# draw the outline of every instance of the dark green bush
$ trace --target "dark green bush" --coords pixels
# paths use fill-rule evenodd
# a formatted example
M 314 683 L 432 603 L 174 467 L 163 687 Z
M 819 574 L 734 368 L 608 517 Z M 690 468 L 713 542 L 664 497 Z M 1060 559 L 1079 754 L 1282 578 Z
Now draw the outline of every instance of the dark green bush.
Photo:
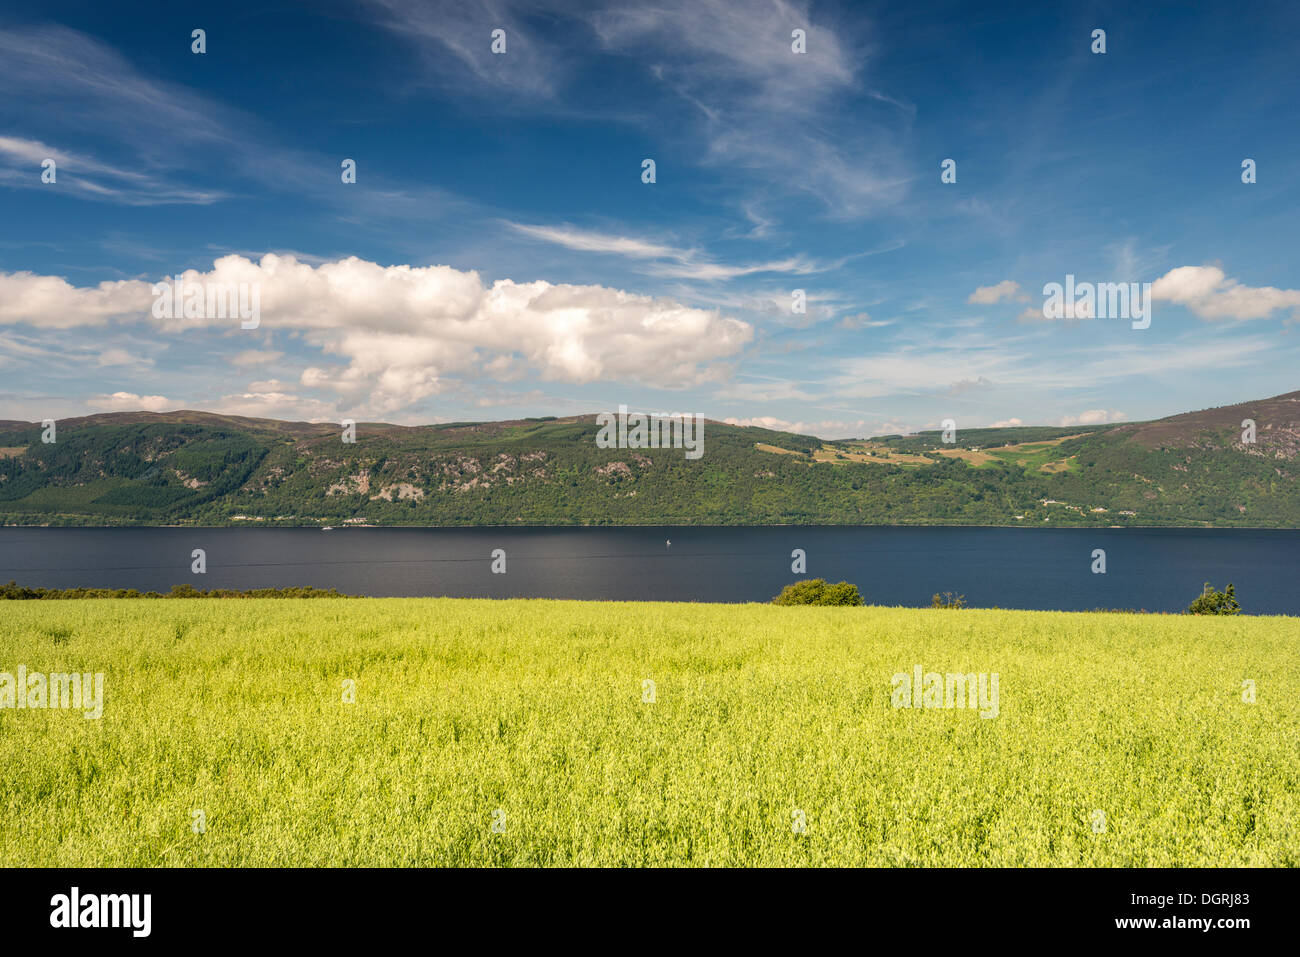
M 1224 592 L 1216 591 L 1209 582 L 1204 584 L 1203 593 L 1189 606 L 1188 613 L 1196 615 L 1234 615 L 1240 613 L 1240 606 L 1235 597 L 1234 585 L 1230 582 Z
M 824 579 L 801 580 L 786 586 L 771 602 L 776 605 L 807 605 L 860 606 L 864 603 L 856 585 L 846 582 L 828 584 Z

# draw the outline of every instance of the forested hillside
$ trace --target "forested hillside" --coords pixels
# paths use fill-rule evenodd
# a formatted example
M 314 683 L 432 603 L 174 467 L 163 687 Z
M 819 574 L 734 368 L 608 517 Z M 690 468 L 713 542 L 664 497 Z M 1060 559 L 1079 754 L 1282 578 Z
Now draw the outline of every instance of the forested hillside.
M 949 444 L 939 432 L 843 442 L 708 422 L 702 458 L 688 461 L 681 449 L 601 449 L 594 416 L 413 427 L 360 423 L 350 444 L 336 425 L 280 422 L 195 412 L 106 414 L 57 422 L 56 442 L 45 443 L 39 423 L 0 422 L 0 522 L 7 524 L 389 525 L 568 524 L 805 524 L 1194 525 L 1300 527 L 1300 392 L 1146 423 L 1087 428 L 1034 428 L 963 431 Z M 1241 421 L 1256 421 L 1255 442 L 1243 442 Z

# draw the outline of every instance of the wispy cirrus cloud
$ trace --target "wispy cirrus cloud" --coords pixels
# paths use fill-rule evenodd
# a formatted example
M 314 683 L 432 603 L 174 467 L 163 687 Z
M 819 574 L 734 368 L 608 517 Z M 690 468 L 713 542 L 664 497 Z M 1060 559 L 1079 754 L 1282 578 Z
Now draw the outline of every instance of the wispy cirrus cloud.
M 209 98 L 174 84 L 148 78 L 109 46 L 84 33 L 63 26 L 47 25 L 20 29 L 0 29 L 0 58 L 7 66 L 0 74 L 0 94 L 44 107 L 39 114 L 41 121 L 66 130 L 97 129 L 115 130 L 119 141 L 134 141 L 137 149 L 160 161 L 173 151 L 178 140 L 226 143 L 231 120 L 237 114 Z
M 0 154 L 5 163 L 2 182 L 9 186 L 40 185 L 47 189 L 70 189 L 77 197 L 135 205 L 178 203 L 211 204 L 229 191 L 194 183 L 194 170 L 184 171 L 184 153 L 176 145 L 228 149 L 210 155 L 242 150 L 237 130 L 240 114 L 186 88 L 147 77 L 111 47 L 83 33 L 57 24 L 0 30 L 0 99 L 26 104 L 27 135 L 19 136 L 12 126 Z M 56 185 L 41 184 L 38 163 L 48 156 L 60 164 Z M 95 137 L 95 153 L 83 146 L 89 136 Z
M 1275 347 L 1269 336 L 1229 336 L 1206 342 L 1194 337 L 1162 342 L 1159 348 L 1152 348 L 1149 341 L 1136 338 L 1120 343 L 1106 343 L 1071 350 L 1069 354 L 1042 355 L 1027 336 L 1001 342 L 973 334 L 932 342 L 895 344 L 873 355 L 846 358 L 832 364 L 827 374 L 818 380 L 818 398 L 833 396 L 857 399 L 891 396 L 942 396 L 960 401 L 969 398 L 969 393 L 1029 391 L 1051 394 L 1066 389 L 1090 390 L 1129 380 L 1137 381 L 1174 370 L 1183 375 L 1201 370 L 1246 367 Z
M 26 105 L 23 136 L 11 130 L 0 142 L 0 186 L 65 190 L 79 198 L 135 206 L 174 204 L 206 205 L 258 191 L 304 194 L 342 218 L 357 222 L 397 218 L 426 219 L 467 209 L 465 201 L 434 185 L 396 183 L 376 170 L 365 170 L 354 189 L 338 189 L 339 156 L 326 157 L 285 144 L 276 130 L 260 118 L 184 86 L 148 76 L 114 48 L 86 34 L 60 25 L 0 30 L 0 98 Z M 59 163 L 56 185 L 42 184 L 39 163 L 49 157 Z
M 642 239 L 584 230 L 571 226 L 543 226 L 508 222 L 511 228 L 524 235 L 576 251 L 616 255 L 638 260 L 651 261 L 642 270 L 648 274 L 669 278 L 709 281 L 726 280 L 766 273 L 805 275 L 833 270 L 843 265 L 846 260 L 842 259 L 831 263 L 819 263 L 801 255 L 759 263 L 729 264 L 711 261 L 697 249 L 685 249 Z
M 719 399 L 747 403 L 767 403 L 793 400 L 807 402 L 812 402 L 819 398 L 821 390 L 817 388 L 809 388 L 803 383 L 788 379 L 744 373 L 740 377 L 748 381 L 730 382 L 716 390 L 715 394 Z
M 771 200 L 782 205 L 794 195 L 816 198 L 823 213 L 842 218 L 857 217 L 895 205 L 904 198 L 914 175 L 903 158 L 899 137 L 915 116 L 914 105 L 862 80 L 872 49 L 861 22 L 831 19 L 834 14 L 805 2 L 758 0 L 623 0 L 591 9 L 559 2 L 366 0 L 375 25 L 416 43 L 428 80 L 473 96 L 492 95 L 500 112 L 517 112 L 525 101 L 530 109 L 570 114 L 575 108 L 568 94 L 579 80 L 568 49 L 589 34 L 605 54 L 624 57 L 641 67 L 645 82 L 665 91 L 689 111 L 674 131 L 672 148 L 687 164 L 728 169 L 737 180 L 738 204 L 752 224 L 751 236 L 768 235 L 776 219 L 765 208 L 771 183 L 785 184 Z M 533 26 L 561 23 L 571 46 L 557 47 L 547 31 Z M 491 29 L 506 30 L 508 54 L 491 53 Z M 849 119 L 843 107 L 847 96 L 868 108 Z M 805 52 L 793 51 L 792 31 L 804 31 Z M 635 124 L 643 119 L 631 110 L 622 119 Z
M 12 186 L 47 189 L 70 189 L 83 198 L 139 206 L 182 204 L 207 205 L 227 197 L 227 193 L 217 190 L 194 189 L 170 183 L 158 175 L 113 165 L 83 154 L 70 153 L 35 140 L 0 136 L 0 182 Z M 43 182 L 44 164 L 48 159 L 54 162 L 54 183 Z
M 508 91 L 513 97 L 524 95 L 533 101 L 555 98 L 570 72 L 565 51 L 546 38 L 544 31 L 532 29 L 530 19 L 534 16 L 562 16 L 567 12 L 562 4 L 513 2 L 509 0 L 364 0 L 364 5 L 373 12 L 375 24 L 408 41 L 425 68 L 426 76 L 438 83 L 464 90 L 478 87 L 480 93 Z M 504 30 L 505 54 L 492 52 L 492 31 Z
M 705 145 L 700 161 L 766 182 L 781 181 L 795 191 L 813 195 L 833 216 L 854 217 L 885 208 L 902 200 L 914 175 L 902 160 L 897 135 L 915 111 L 877 89 L 864 88 L 861 81 L 862 64 L 869 62 L 871 42 L 862 35 L 863 26 L 828 21 L 807 3 L 754 0 L 687 0 L 669 4 L 622 3 L 592 13 L 590 21 L 606 48 L 644 60 L 649 76 L 666 86 L 694 110 Z M 844 123 L 843 103 L 846 95 L 886 105 L 886 113 L 858 113 L 853 123 Z M 804 30 L 807 46 L 802 54 L 792 50 L 792 31 Z

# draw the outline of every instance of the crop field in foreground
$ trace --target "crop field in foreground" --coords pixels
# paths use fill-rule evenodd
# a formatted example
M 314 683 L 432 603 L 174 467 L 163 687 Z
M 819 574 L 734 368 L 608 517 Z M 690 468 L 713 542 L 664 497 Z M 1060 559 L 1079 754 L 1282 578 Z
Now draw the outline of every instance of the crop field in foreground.
M 4 866 L 411 865 L 800 865 L 1295 866 L 1300 863 L 1300 622 L 1293 618 L 1211 618 L 1091 613 L 448 599 L 32 601 L 0 603 L 0 672 L 103 672 L 103 717 L 88 720 L 79 710 L 0 708 L 0 860 Z M 997 710 L 893 707 L 893 675 L 924 672 L 998 674 Z

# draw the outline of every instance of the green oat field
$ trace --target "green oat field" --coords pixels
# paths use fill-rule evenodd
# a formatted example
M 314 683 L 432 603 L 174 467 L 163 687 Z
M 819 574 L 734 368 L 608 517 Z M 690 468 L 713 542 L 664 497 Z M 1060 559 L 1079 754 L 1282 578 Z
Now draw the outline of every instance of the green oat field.
M 470 865 L 1296 866 L 1300 861 L 1300 622 L 1293 618 L 1204 618 L 1131 614 L 458 599 L 34 600 L 0 603 L 0 672 L 104 672 L 103 717 L 91 721 L 75 710 L 0 709 L 0 866 Z M 925 671 L 999 674 L 999 712 L 891 707 L 891 675 Z M 1254 682 L 1255 702 L 1242 700 L 1247 680 Z

